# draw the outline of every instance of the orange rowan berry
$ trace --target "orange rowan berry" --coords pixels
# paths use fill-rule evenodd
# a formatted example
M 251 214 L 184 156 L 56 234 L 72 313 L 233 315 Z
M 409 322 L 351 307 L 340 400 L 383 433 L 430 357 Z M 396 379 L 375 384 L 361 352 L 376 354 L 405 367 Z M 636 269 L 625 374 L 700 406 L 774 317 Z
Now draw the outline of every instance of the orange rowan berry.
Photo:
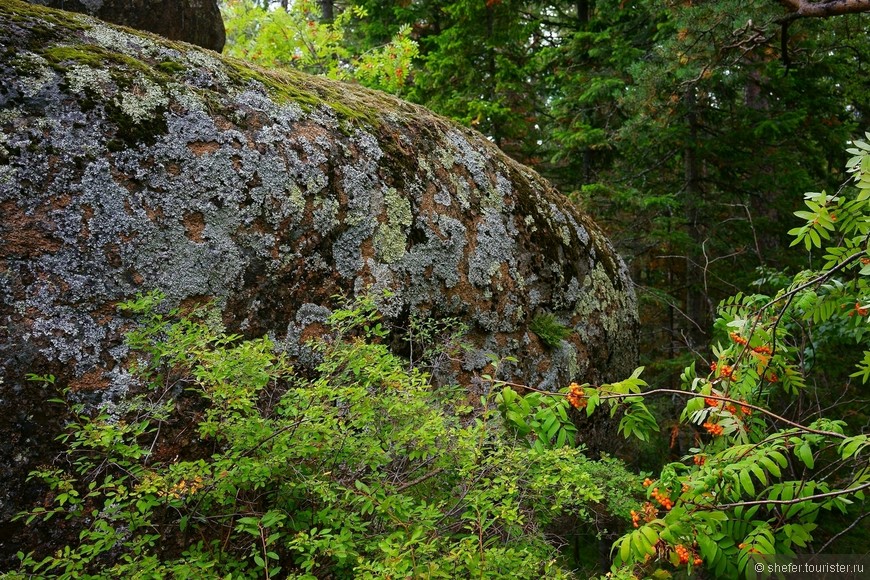
M 771 347 L 767 345 L 762 345 L 760 346 L 752 348 L 754 352 L 759 354 L 766 355 L 772 355 L 773 352 Z
M 738 334 L 735 332 L 731 332 L 729 335 L 732 340 L 733 341 L 738 344 L 742 345 L 746 345 L 749 341 L 747 339 L 742 337 Z
M 711 422 L 707 422 L 702 425 L 707 431 L 709 433 L 714 436 L 718 436 L 723 434 L 724 429 L 719 425 Z
M 689 551 L 685 547 L 681 545 L 676 545 L 674 550 L 677 555 L 679 559 L 680 564 L 687 564 L 689 560 Z
M 654 488 L 652 492 L 653 498 L 666 510 L 670 510 L 673 506 L 673 501 L 669 498 L 669 493 L 665 493 L 659 492 L 659 488 Z
M 585 393 L 581 386 L 576 383 L 571 383 L 569 388 L 570 390 L 567 396 L 567 399 L 570 405 L 578 409 L 587 407 L 587 402 L 585 398 Z
M 704 455 L 696 455 L 693 457 L 693 461 L 696 465 L 701 466 L 705 464 L 706 458 Z

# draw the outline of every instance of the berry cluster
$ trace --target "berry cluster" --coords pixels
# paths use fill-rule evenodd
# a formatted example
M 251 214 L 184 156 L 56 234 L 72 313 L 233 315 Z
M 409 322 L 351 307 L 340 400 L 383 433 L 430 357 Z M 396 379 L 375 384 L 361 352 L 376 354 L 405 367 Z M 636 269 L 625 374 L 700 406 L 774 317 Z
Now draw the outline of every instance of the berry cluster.
M 724 401 L 708 397 L 705 397 L 704 402 L 711 407 L 716 407 L 724 404 L 723 408 L 733 415 L 737 415 L 737 407 L 733 404 L 725 404 Z M 741 404 L 740 406 L 740 410 L 743 415 L 750 415 L 752 410 L 748 406 Z M 742 404 L 746 402 L 741 400 Z
M 660 492 L 658 488 L 654 488 L 652 492 L 653 498 L 666 510 L 670 510 L 673 506 L 673 502 L 670 498 L 668 493 L 664 493 Z
M 567 397 L 569 404 L 573 407 L 579 409 L 587 407 L 587 402 L 584 391 L 581 386 L 576 383 L 571 383 Z
M 771 347 L 767 345 L 763 345 L 761 346 L 753 347 L 752 350 L 755 353 L 762 355 L 767 355 L 769 356 L 773 354 L 773 351 Z M 729 335 L 732 341 L 737 344 L 745 346 L 748 345 L 749 341 L 735 332 L 731 332 Z
M 706 460 L 706 456 L 698 454 L 700 455 L 694 455 L 693 460 L 694 464 L 699 466 L 703 466 Z
M 718 436 L 722 435 L 724 430 L 722 426 L 714 423 L 708 422 L 704 422 L 703 426 L 707 431 L 709 433 L 714 436 Z
M 736 343 L 741 345 L 745 345 L 749 343 L 747 339 L 742 337 L 735 332 L 731 332 L 729 335 L 732 340 Z
M 723 378 L 729 379 L 733 377 L 734 371 L 733 367 L 729 365 L 720 365 L 716 362 L 712 362 L 710 366 L 711 371 L 716 372 L 718 369 L 719 376 Z
M 642 507 L 642 511 L 638 512 L 634 510 L 631 510 L 632 523 L 635 528 L 639 527 L 641 520 L 648 522 L 652 521 L 658 517 L 658 510 L 651 502 L 645 502 Z
M 860 302 L 856 302 L 853 310 L 849 314 L 850 318 L 856 314 L 862 317 L 867 316 L 870 312 L 870 308 L 861 305 Z
M 677 545 L 674 547 L 674 551 L 677 555 L 679 559 L 679 563 L 682 565 L 688 564 L 689 561 L 692 560 L 694 565 L 699 565 L 704 561 L 692 550 L 688 549 L 682 545 Z
M 675 553 L 678 555 L 680 564 L 687 564 L 689 560 L 689 556 L 690 554 L 689 550 L 680 544 L 675 546 L 674 549 Z

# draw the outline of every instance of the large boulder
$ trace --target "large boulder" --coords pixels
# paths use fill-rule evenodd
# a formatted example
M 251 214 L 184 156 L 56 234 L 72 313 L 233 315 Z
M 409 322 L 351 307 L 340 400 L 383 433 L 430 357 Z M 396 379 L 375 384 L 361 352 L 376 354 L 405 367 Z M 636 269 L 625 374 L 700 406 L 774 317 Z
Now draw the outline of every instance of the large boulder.
M 491 363 L 487 355 L 516 356 L 518 362 L 503 367 L 501 377 L 541 388 L 557 388 L 573 380 L 597 382 L 627 375 L 636 360 L 636 299 L 625 267 L 599 229 L 533 171 L 512 161 L 479 134 L 388 95 L 293 72 L 279 74 L 105 24 L 87 16 L 55 11 L 14 0 L 0 4 L 0 378 L 0 474 L 0 519 L 5 519 L 34 497 L 24 480 L 28 470 L 49 459 L 64 417 L 45 401 L 58 395 L 24 379 L 27 373 L 52 373 L 78 397 L 97 402 L 120 398 L 132 384 L 122 334 L 131 322 L 116 312 L 116 302 L 158 287 L 173 305 L 216 299 L 228 328 L 252 336 L 270 335 L 303 364 L 310 355 L 303 340 L 321 330 L 336 293 L 393 292 L 379 301 L 386 318 L 402 326 L 411 315 L 440 318 L 459 317 L 471 327 L 467 339 L 473 346 L 458 363 L 439 369 L 439 381 L 461 381 L 474 394 L 487 387 L 473 379 Z M 573 332 L 554 349 L 529 330 L 531 321 L 550 315 Z M 17 547 L 5 525 L 2 552 L 9 556 Z
M 217 0 L 27 0 L 34 3 L 55 8 L 87 14 L 105 21 L 155 33 L 170 39 L 184 41 L 219 52 L 223 50 L 225 42 L 225 29 Z

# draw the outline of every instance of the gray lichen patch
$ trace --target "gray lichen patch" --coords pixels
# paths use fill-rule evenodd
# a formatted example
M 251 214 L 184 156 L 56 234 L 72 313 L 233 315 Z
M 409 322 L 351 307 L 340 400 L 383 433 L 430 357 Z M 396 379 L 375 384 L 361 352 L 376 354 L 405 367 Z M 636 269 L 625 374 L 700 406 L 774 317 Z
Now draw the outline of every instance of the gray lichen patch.
M 129 117 L 134 124 L 139 124 L 152 117 L 159 108 L 165 108 L 169 103 L 168 97 L 160 87 L 143 76 L 137 75 L 134 79 L 132 84 L 116 101 L 122 112 Z
M 374 238 L 374 246 L 378 257 L 382 262 L 393 263 L 402 258 L 406 251 L 407 239 L 407 229 L 412 223 L 411 205 L 408 199 L 402 196 L 393 188 L 388 188 L 384 193 L 383 198 L 386 211 L 386 220 L 377 227 Z
M 113 82 L 110 73 L 104 69 L 96 68 L 82 64 L 83 65 L 76 64 L 69 67 L 65 73 L 65 79 L 71 92 L 83 96 L 87 96 L 87 90 L 92 95 L 106 97 L 111 89 Z
M 511 222 L 501 213 L 493 209 L 487 209 L 476 228 L 477 232 L 474 244 L 475 248 L 469 263 L 469 281 L 479 288 L 490 288 L 494 285 L 504 286 L 500 284 L 504 277 L 504 265 L 508 265 L 508 271 L 516 266 L 517 247 L 514 241 L 517 233 Z

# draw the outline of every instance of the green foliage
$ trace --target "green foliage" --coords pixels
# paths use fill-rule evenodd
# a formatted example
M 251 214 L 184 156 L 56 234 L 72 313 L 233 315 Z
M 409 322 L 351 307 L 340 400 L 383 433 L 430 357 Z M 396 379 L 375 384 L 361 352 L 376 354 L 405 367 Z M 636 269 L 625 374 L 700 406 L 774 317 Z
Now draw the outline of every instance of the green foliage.
M 468 325 L 457 318 L 450 317 L 437 319 L 429 318 L 423 319 L 413 316 L 409 322 L 409 329 L 404 338 L 409 347 L 409 358 L 412 364 L 421 365 L 425 368 L 436 369 L 442 365 L 455 360 L 468 346 L 462 339 L 468 331 Z
M 367 50 L 355 51 L 347 35 L 353 21 L 367 18 L 367 11 L 361 6 L 353 6 L 339 13 L 332 22 L 321 22 L 319 5 L 312 0 L 293 0 L 287 9 L 266 9 L 253 0 L 228 0 L 223 7 L 223 15 L 227 32 L 226 54 L 271 67 L 293 67 L 306 72 L 343 80 L 355 80 L 366 86 L 394 93 L 400 92 L 412 74 L 412 62 L 418 53 L 417 43 L 410 38 L 410 26 L 401 26 L 389 42 Z
M 534 317 L 529 325 L 529 329 L 533 332 L 546 344 L 552 348 L 557 348 L 561 346 L 561 342 L 570 336 L 573 330 L 563 325 L 551 314 L 542 314 Z
M 611 417 L 621 409 L 619 432 L 645 439 L 658 431 L 655 420 L 645 405 L 645 398 L 660 393 L 685 399 L 680 421 L 696 443 L 681 460 L 665 465 L 656 479 L 645 480 L 648 501 L 631 515 L 636 529 L 616 540 L 612 550 L 615 576 L 669 574 L 674 568 L 693 573 L 697 567 L 713 578 L 755 577 L 755 564 L 772 555 L 792 555 L 818 540 L 820 514 L 835 511 L 852 518 L 866 509 L 866 490 L 870 489 L 870 437 L 863 433 L 847 435 L 848 422 L 817 415 L 807 419 L 783 416 L 771 410 L 782 401 L 798 401 L 814 377 L 804 346 L 806 328 L 814 329 L 820 347 L 828 335 L 853 337 L 862 347 L 861 361 L 853 376 L 865 381 L 870 374 L 870 353 L 864 340 L 870 327 L 870 253 L 867 248 L 870 214 L 870 148 L 865 141 L 855 141 L 848 167 L 855 189 L 844 188 L 839 195 L 807 194 L 809 211 L 795 212 L 806 224 L 791 231 L 797 240 L 828 255 L 822 270 L 801 272 L 774 296 L 738 294 L 720 303 L 712 361 L 702 374 L 694 363 L 682 371 L 680 388 L 644 390 L 639 369 L 626 381 L 598 387 L 573 385 L 559 393 L 532 392 L 521 398 L 511 388 L 504 388 L 498 405 L 508 423 L 519 435 L 534 435 L 537 450 L 552 444 L 555 424 L 569 422 L 563 411 L 569 406 L 590 415 L 603 404 L 609 405 Z
M 132 370 L 145 387 L 121 407 L 94 407 L 85 403 L 71 403 L 72 420 L 62 439 L 67 448 L 66 461 L 31 474 L 51 490 L 46 502 L 18 516 L 33 526 L 60 519 L 80 530 L 77 542 L 47 554 L 21 553 L 21 574 L 63 578 L 172 577 L 294 578 L 477 577 L 570 577 L 544 533 L 570 515 L 580 524 L 599 518 L 605 505 L 624 518 L 636 502 L 628 491 L 639 483 L 615 461 L 592 462 L 578 449 L 561 445 L 531 446 L 502 429 L 500 419 L 484 398 L 472 420 L 459 420 L 467 406 L 467 396 L 451 387 L 433 388 L 424 374 L 387 350 L 390 330 L 381 323 L 373 298 L 363 297 L 334 312 L 329 321 L 330 335 L 315 343 L 323 358 L 314 375 L 298 375 L 267 338 L 247 340 L 224 332 L 215 313 L 204 307 L 187 314 L 160 309 L 160 294 L 150 294 L 119 306 L 139 321 L 127 340 L 137 359 Z M 418 340 L 458 326 L 416 323 Z M 555 399 L 564 418 L 564 399 Z M 53 377 L 32 377 L 50 383 Z
M 531 441 L 532 448 L 541 452 L 547 449 L 576 446 L 577 429 L 570 420 L 568 414 L 568 399 L 534 391 L 521 397 L 511 386 L 505 386 L 497 395 L 495 400 L 498 408 L 504 419 L 508 428 L 517 436 Z
M 822 334 L 831 332 L 863 338 L 869 322 L 865 305 L 868 289 L 867 219 L 870 214 L 870 197 L 867 192 L 870 149 L 863 141 L 856 141 L 848 167 L 857 190 L 839 195 L 807 194 L 807 211 L 795 212 L 806 224 L 792 230 L 796 242 L 823 249 L 827 256 L 847 256 L 828 260 L 820 271 L 802 273 L 775 296 L 737 296 L 722 303 L 716 327 L 728 340 L 715 346 L 710 373 L 699 377 L 692 366 L 683 373 L 682 390 L 691 394 L 681 418 L 708 431 L 707 439 L 681 462 L 667 465 L 657 480 L 648 482 L 651 500 L 635 518 L 638 529 L 620 539 L 614 546 L 615 564 L 656 568 L 668 562 L 672 565 L 702 565 L 716 577 L 753 576 L 753 564 L 766 555 L 787 555 L 808 547 L 815 538 L 820 511 L 837 510 L 844 514 L 860 511 L 870 484 L 870 441 L 865 434 L 846 436 L 846 422 L 819 417 L 805 425 L 769 412 L 771 404 L 784 396 L 797 397 L 806 387 L 808 374 L 795 335 L 805 325 L 816 325 Z M 865 377 L 862 367 L 853 376 Z M 835 241 L 825 248 L 823 240 Z M 688 559 L 679 553 L 688 549 Z

